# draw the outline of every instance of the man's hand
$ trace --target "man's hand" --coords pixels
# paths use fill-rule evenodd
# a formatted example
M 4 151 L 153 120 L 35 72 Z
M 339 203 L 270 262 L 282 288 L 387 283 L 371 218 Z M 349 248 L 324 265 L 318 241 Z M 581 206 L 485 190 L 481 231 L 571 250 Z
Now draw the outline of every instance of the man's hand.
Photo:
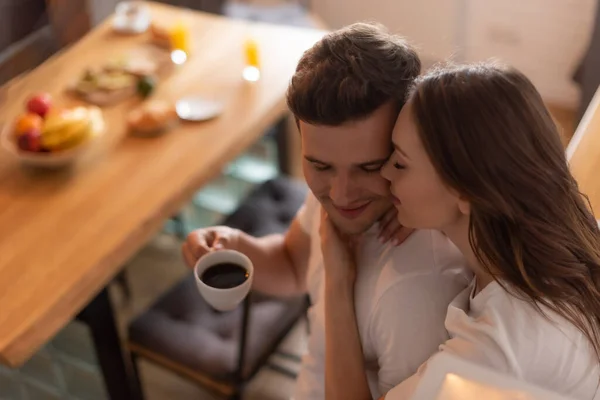
M 182 251 L 184 259 L 189 268 L 193 268 L 197 262 L 199 258 L 208 253 L 215 250 L 226 249 L 236 249 L 239 241 L 240 234 L 239 230 L 224 226 L 217 226 L 196 230 L 190 233 L 182 246 Z
M 393 206 L 379 221 L 380 232 L 378 237 L 381 242 L 385 243 L 391 240 L 393 245 L 397 246 L 403 243 L 414 231 L 414 229 L 404 227 L 400 223 L 397 217 L 397 209 Z

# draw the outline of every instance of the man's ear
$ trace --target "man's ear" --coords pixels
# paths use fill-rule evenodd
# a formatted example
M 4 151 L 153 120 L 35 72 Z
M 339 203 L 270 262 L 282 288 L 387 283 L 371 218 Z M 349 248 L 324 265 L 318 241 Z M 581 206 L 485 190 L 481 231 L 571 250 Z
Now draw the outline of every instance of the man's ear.
M 299 132 L 300 132 L 300 121 L 298 117 L 294 115 L 294 119 Z

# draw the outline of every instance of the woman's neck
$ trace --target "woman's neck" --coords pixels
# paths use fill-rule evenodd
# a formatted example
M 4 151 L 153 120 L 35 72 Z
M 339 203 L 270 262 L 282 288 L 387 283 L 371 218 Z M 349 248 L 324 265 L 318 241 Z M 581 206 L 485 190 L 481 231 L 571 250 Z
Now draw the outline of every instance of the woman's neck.
M 467 267 L 472 271 L 475 276 L 476 282 L 476 294 L 478 293 L 490 283 L 494 281 L 493 277 L 485 270 L 479 261 L 474 252 L 469 241 L 469 224 L 468 217 L 461 217 L 457 223 L 445 228 L 443 231 L 446 235 L 458 248 L 466 259 Z

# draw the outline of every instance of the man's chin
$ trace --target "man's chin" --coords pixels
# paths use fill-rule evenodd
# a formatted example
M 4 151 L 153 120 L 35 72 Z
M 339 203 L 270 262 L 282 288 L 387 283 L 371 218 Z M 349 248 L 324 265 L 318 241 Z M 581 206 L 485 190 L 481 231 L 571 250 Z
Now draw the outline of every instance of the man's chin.
M 345 216 L 334 207 L 331 203 L 323 202 L 322 203 L 331 220 L 340 232 L 351 235 L 360 234 L 370 229 L 385 213 L 391 206 L 391 203 L 379 200 L 372 200 L 360 216 L 350 218 Z
M 357 219 L 348 219 L 338 215 L 333 215 L 329 213 L 331 220 L 338 230 L 343 233 L 349 235 L 355 235 L 360 234 L 370 229 L 372 225 L 376 222 L 376 219 L 371 218 L 365 219 L 361 218 Z

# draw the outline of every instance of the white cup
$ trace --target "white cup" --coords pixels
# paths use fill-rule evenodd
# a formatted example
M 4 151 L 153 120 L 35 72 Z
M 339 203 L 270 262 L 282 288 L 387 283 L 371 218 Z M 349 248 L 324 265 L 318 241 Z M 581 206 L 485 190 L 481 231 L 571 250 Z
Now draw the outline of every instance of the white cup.
M 194 273 L 197 286 L 199 291 L 202 296 L 211 306 L 220 311 L 230 311 L 236 308 L 239 303 L 242 302 L 249 292 L 253 281 L 253 265 L 249 258 L 243 254 L 234 250 L 219 250 L 208 253 L 199 259 L 194 268 Z M 221 289 L 209 286 L 201 280 L 201 276 L 208 268 L 221 263 L 233 263 L 245 268 L 248 273 L 248 277 L 245 282 L 238 286 L 226 289 Z
M 149 26 L 151 21 L 151 17 L 149 9 L 145 1 L 138 1 L 122 1 L 117 4 L 115 10 L 115 17 L 113 21 L 113 29 L 118 32 L 124 33 L 137 34 L 145 32 Z

